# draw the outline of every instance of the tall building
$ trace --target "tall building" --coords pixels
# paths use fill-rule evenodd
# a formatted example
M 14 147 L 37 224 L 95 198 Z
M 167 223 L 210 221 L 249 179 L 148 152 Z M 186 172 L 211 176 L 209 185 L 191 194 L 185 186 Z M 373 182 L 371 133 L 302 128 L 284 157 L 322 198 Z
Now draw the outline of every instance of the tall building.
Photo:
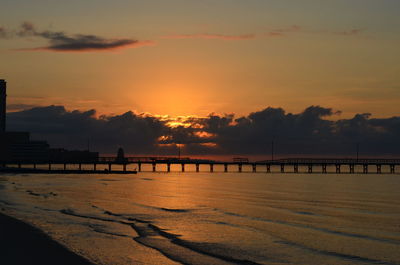
M 0 79 L 0 132 L 5 132 L 6 130 L 6 81 L 2 79 Z

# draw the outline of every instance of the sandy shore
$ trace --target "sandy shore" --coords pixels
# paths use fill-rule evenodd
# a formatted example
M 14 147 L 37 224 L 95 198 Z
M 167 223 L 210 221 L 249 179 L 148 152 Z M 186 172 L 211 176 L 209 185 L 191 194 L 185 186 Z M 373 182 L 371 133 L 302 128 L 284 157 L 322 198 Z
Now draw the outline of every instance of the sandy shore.
M 39 230 L 23 222 L 0 213 L 0 264 L 11 265 L 77 265 L 94 265 L 92 263 L 65 248 L 65 247 L 53 240 L 48 236 Z

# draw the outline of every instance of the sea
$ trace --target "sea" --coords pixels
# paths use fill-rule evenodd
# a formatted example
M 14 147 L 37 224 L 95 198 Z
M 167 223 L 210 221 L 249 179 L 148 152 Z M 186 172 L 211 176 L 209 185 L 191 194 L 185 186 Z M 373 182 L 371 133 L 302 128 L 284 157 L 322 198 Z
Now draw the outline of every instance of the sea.
M 157 264 L 248 264 L 252 265 L 261 264 L 384 264 L 391 265 L 400 264 L 400 174 L 309 174 L 305 173 L 295 174 L 238 172 L 224 173 L 217 168 L 214 173 L 204 172 L 195 173 L 193 169 L 181 173 L 177 167 L 174 172 L 140 172 L 135 175 L 99 174 L 87 175 L 67 174 L 63 175 L 5 174 L 0 175 L 0 211 L 37 227 L 72 251 L 77 253 L 100 265 Z

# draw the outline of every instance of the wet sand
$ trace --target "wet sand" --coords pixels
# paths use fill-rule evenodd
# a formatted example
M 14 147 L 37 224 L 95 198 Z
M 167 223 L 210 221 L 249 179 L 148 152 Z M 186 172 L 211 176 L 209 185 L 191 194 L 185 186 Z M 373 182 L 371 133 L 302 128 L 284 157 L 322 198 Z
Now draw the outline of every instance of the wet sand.
M 56 264 L 61 265 L 95 265 L 82 257 L 70 251 L 66 248 L 52 239 L 41 231 L 23 222 L 0 213 L 0 264 L 15 265 L 52 265 Z

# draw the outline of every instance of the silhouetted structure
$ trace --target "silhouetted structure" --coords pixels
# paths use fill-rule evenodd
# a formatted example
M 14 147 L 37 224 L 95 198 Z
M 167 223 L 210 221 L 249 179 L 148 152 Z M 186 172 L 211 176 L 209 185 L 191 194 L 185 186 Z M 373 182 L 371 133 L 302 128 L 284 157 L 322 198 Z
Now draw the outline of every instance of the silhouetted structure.
M 49 144 L 45 141 L 31 141 L 29 132 L 0 132 L 0 160 L 6 161 L 17 161 L 35 159 L 43 160 L 49 158 Z
M 91 162 L 95 162 L 97 161 L 99 157 L 99 153 L 97 152 L 84 151 L 76 150 L 67 150 L 63 148 L 54 149 L 52 148 L 50 149 L 49 150 L 49 161 L 62 163 L 66 163 L 83 162 L 87 163 Z
M 0 78 L 0 160 L 18 161 L 23 160 L 35 158 L 38 159 L 44 159 L 48 158 L 49 150 L 49 144 L 45 141 L 30 141 L 30 132 L 6 132 L 6 96 L 7 90 L 6 81 Z
M 234 157 L 233 160 L 233 162 L 240 163 L 248 163 L 249 161 L 249 159 L 245 157 Z
M 49 145 L 46 141 L 31 141 L 29 132 L 10 132 L 6 131 L 6 81 L 0 78 L 0 161 L 7 162 L 16 162 L 16 163 L 28 161 L 43 162 L 43 161 L 62 162 L 73 162 L 77 161 L 96 162 L 99 156 L 98 152 L 80 151 L 70 151 L 63 149 L 51 149 Z
M 122 163 L 126 162 L 126 161 L 123 148 L 119 148 L 117 153 L 116 162 L 118 163 Z
M 5 132 L 6 128 L 6 81 L 2 79 L 0 79 L 0 132 Z

